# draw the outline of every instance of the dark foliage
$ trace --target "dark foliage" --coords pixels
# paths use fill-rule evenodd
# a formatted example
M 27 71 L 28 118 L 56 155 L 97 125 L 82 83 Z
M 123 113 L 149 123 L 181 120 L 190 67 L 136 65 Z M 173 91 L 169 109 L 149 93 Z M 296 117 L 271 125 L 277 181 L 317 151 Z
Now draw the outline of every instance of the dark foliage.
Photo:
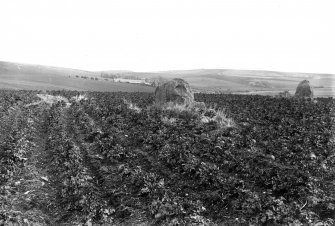
M 17 181 L 21 175 L 16 169 L 29 167 L 32 162 L 25 163 L 33 153 L 40 152 L 36 166 L 46 174 L 48 189 L 42 191 L 49 195 L 35 197 L 36 206 L 57 225 L 66 224 L 79 224 L 86 225 L 99 224 L 116 225 L 140 215 L 143 223 L 155 225 L 209 225 L 219 223 L 228 225 L 314 225 L 319 222 L 330 225 L 334 224 L 335 211 L 334 156 L 334 99 L 319 99 L 315 102 L 300 100 L 259 96 L 197 94 L 196 100 L 225 111 L 235 122 L 236 126 L 224 128 L 215 122 L 202 123 L 199 114 L 193 111 L 164 110 L 152 106 L 153 98 L 152 94 L 134 93 L 88 93 L 88 100 L 73 101 L 68 109 L 62 102 L 49 107 L 40 105 L 27 108 L 23 105 L 33 102 L 37 92 L 24 92 L 2 91 L 0 112 L 2 133 L 0 179 L 1 199 L 8 202 L 10 181 Z M 7 222 L 11 219 L 24 222 L 28 221 L 26 216 L 11 215 L 9 204 L 0 212 L 0 222 Z M 20 152 L 18 137 L 29 134 L 26 139 L 39 145 L 29 147 L 24 153 Z M 40 133 L 34 134 L 27 131 L 28 119 L 39 117 L 32 125 Z M 49 93 L 69 97 L 80 94 L 76 92 L 55 91 Z M 18 195 L 28 191 L 26 187 L 12 192 Z M 211 117 L 216 112 L 209 110 L 203 115 Z M 136 104 L 140 110 L 132 109 L 128 103 Z M 46 202 L 50 203 L 49 207 L 40 207 Z M 21 201 L 20 207 L 27 202 Z

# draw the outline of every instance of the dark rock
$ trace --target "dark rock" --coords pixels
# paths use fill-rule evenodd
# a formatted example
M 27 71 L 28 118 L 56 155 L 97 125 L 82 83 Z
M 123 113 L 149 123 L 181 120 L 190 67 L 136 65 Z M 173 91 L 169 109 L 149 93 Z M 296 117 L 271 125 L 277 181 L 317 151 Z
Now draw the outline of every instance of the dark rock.
M 194 101 L 194 96 L 192 91 L 189 85 L 185 80 L 181 79 L 174 79 L 172 80 L 164 83 L 156 88 L 155 93 L 155 100 L 156 104 L 161 105 L 163 105 L 170 102 L 177 104 L 184 104 L 188 105 L 193 103 Z
M 314 94 L 313 89 L 308 80 L 302 80 L 297 87 L 295 94 L 295 97 L 298 98 L 311 98 L 311 100 L 314 96 Z

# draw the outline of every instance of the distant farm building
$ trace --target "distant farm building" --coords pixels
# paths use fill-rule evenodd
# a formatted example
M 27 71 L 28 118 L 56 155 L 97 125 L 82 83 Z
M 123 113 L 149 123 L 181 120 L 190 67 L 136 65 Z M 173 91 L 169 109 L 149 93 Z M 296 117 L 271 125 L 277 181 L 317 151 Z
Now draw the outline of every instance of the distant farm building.
M 292 97 L 292 96 L 288 90 L 284 90 L 286 91 L 280 92 L 277 96 L 277 97 L 281 97 L 286 98 Z

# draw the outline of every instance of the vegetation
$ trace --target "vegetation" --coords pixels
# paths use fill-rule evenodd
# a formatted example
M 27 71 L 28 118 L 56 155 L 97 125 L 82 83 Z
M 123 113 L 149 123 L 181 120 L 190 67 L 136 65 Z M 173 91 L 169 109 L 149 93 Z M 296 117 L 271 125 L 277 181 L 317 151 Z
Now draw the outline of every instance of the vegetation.
M 199 94 L 194 97 L 201 103 L 189 107 L 178 106 L 161 109 L 153 105 L 153 95 L 148 93 L 105 93 L 95 92 L 85 93 L 88 98 L 76 101 L 72 97 L 84 93 L 73 91 L 51 91 L 47 94 L 64 96 L 71 101 L 71 107 L 64 103 L 28 105 L 39 100 L 36 91 L 0 91 L 0 173 L 0 225 L 294 225 L 335 225 L 335 192 L 334 99 L 319 98 L 313 102 L 301 100 L 260 96 Z
M 334 75 L 330 74 L 319 74 L 291 73 L 268 71 L 257 71 L 217 69 L 184 70 L 176 71 L 146 72 L 137 72 L 120 70 L 118 71 L 103 71 L 97 72 L 72 69 L 39 65 L 34 65 L 5 62 L 0 62 L 0 89 L 5 89 L 46 90 L 75 90 L 88 91 L 111 92 L 153 92 L 155 87 L 166 81 L 177 77 L 187 80 L 195 92 L 234 94 L 250 94 L 269 95 L 274 96 L 286 90 L 294 94 L 299 83 L 303 78 L 308 78 L 314 88 L 314 97 L 334 97 L 334 88 L 331 84 L 335 84 Z M 143 78 L 146 84 L 136 84 L 133 80 L 137 80 Z M 100 78 L 97 82 L 93 78 Z M 115 80 L 120 82 L 111 82 Z

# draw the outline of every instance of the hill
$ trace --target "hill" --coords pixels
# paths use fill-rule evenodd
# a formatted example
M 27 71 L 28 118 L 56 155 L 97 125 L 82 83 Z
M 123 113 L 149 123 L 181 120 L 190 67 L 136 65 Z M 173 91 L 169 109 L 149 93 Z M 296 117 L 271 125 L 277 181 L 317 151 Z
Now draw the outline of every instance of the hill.
M 0 62 L 0 89 L 46 90 L 61 90 L 63 89 L 68 90 L 91 91 L 111 91 L 116 92 L 120 91 L 129 92 L 152 92 L 154 88 L 147 86 L 124 83 L 118 83 L 107 81 L 100 79 L 100 72 L 93 72 L 81 70 L 57 67 L 16 63 L 4 62 Z M 86 77 L 86 79 L 80 78 L 82 77 Z
M 220 69 L 198 69 L 196 70 L 187 70 L 163 71 L 149 74 L 146 76 L 154 77 L 172 78 L 177 77 L 185 79 L 189 82 L 193 89 L 197 90 L 211 92 L 209 91 L 238 92 L 247 92 L 252 93 L 256 91 L 270 91 L 277 93 L 284 90 L 288 90 L 293 94 L 299 82 L 304 79 L 308 79 L 315 88 L 315 96 L 335 96 L 335 75 L 329 74 L 298 73 L 255 70 L 242 70 Z
M 315 96 L 325 97 L 330 96 L 335 96 L 335 75 L 331 74 L 303 73 L 281 72 L 272 71 L 252 70 L 214 69 L 197 69 L 193 70 L 179 70 L 150 72 L 134 72 L 130 71 L 122 72 L 118 72 L 117 76 L 145 78 L 155 81 L 170 79 L 178 77 L 187 80 L 190 84 L 193 90 L 197 92 L 224 92 L 241 93 L 273 95 L 285 90 L 289 90 L 293 94 L 300 81 L 307 78 L 315 89 Z
M 335 75 L 331 74 L 301 73 L 284 72 L 253 70 L 212 69 L 179 70 L 150 72 L 137 72 L 126 70 L 117 70 L 99 71 L 95 72 L 73 69 L 56 67 L 5 62 L 0 62 L 0 89 L 53 90 L 65 89 L 67 90 L 100 91 L 153 92 L 153 87 L 138 84 L 134 79 L 138 79 L 138 81 L 145 79 L 150 82 L 166 80 L 178 77 L 187 80 L 195 92 L 217 93 L 215 92 L 247 94 L 275 95 L 287 89 L 293 95 L 296 88 L 300 81 L 304 79 L 308 79 L 314 88 L 315 97 L 322 97 L 335 96 Z M 114 82 L 113 78 L 121 78 L 118 82 Z

